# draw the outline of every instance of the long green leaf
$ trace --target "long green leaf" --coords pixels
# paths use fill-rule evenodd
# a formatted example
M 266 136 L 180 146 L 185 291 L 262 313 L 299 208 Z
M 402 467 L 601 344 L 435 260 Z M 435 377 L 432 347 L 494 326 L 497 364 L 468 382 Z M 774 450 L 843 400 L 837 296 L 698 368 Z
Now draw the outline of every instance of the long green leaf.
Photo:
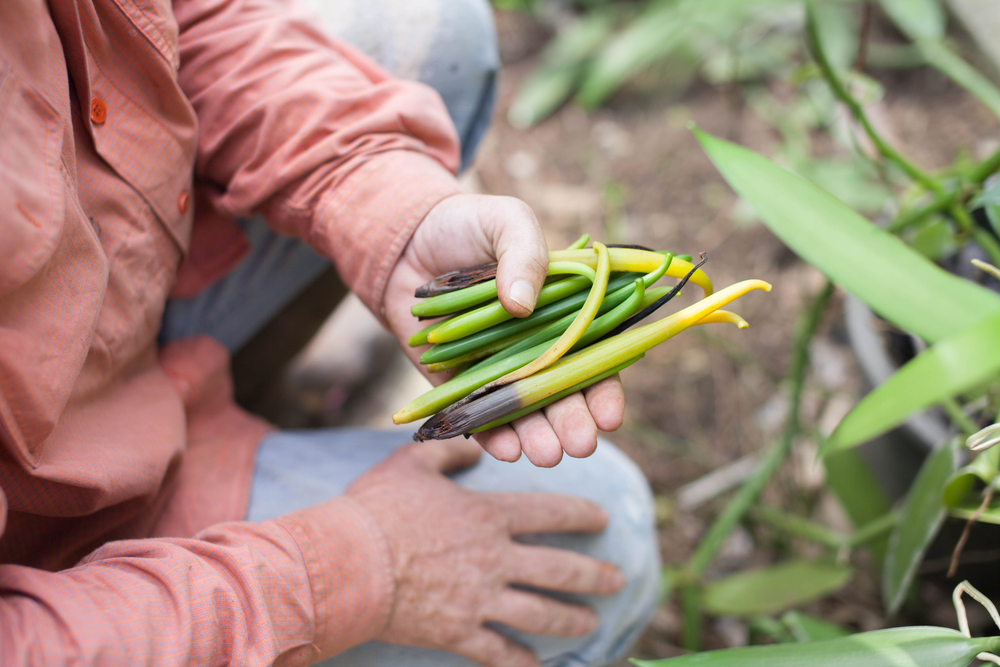
M 889 513 L 891 506 L 882 487 L 867 464 L 861 458 L 856 450 L 841 450 L 823 458 L 827 479 L 827 485 L 835 494 L 850 518 L 855 528 L 860 528 Z M 867 546 L 878 563 L 882 563 L 887 547 L 888 535 L 872 540 Z
M 806 642 L 826 640 L 850 635 L 851 631 L 843 627 L 811 615 L 797 611 L 790 611 L 783 615 L 781 620 L 797 642 Z
M 917 41 L 917 46 L 927 62 L 971 93 L 996 115 L 1000 116 L 1000 90 L 986 77 L 938 40 L 925 40 Z
M 918 355 L 865 397 L 841 422 L 823 447 L 823 453 L 845 448 L 864 442 L 898 425 L 914 412 L 945 400 L 983 383 L 1000 373 L 1000 312 L 961 332 L 941 341 Z
M 521 86 L 508 112 L 508 121 L 516 128 L 523 129 L 531 126 L 547 117 L 572 95 L 585 69 L 585 63 L 606 41 L 615 22 L 614 12 L 594 11 L 559 33 L 546 48 L 542 56 L 542 63 Z
M 937 0 L 880 0 L 881 7 L 901 31 L 912 40 L 932 39 L 939 40 L 945 35 L 945 13 Z
M 586 108 L 596 108 L 627 80 L 648 66 L 670 55 L 686 40 L 690 25 L 685 16 L 684 6 L 671 3 L 653 3 L 652 7 L 633 21 L 628 27 L 609 41 L 599 53 L 585 75 L 576 98 L 577 102 Z
M 705 610 L 711 614 L 723 616 L 747 616 L 776 614 L 825 596 L 839 589 L 850 579 L 852 572 L 849 567 L 818 561 L 791 561 L 774 566 L 751 571 L 738 573 L 711 583 L 705 588 L 703 602 Z
M 780 644 L 738 648 L 685 655 L 674 658 L 650 661 L 632 660 L 638 667 L 687 667 L 696 665 L 708 667 L 967 667 L 980 652 L 997 650 L 1000 645 L 1000 638 L 967 638 L 958 631 L 941 627 L 917 626 L 862 633 L 834 639 L 794 644 Z
M 943 271 L 895 237 L 879 228 L 815 185 L 779 167 L 759 154 L 696 129 L 695 134 L 710 158 L 725 179 L 742 198 L 753 206 L 764 223 L 784 242 L 805 260 L 819 269 L 844 289 L 856 295 L 889 321 L 932 342 L 945 338 L 975 324 L 991 313 L 1000 312 L 1000 297 L 982 287 Z
M 942 490 L 957 467 L 958 442 L 953 441 L 930 455 L 924 463 L 908 494 L 900 520 L 890 537 L 889 548 L 885 558 L 882 582 L 883 601 L 890 615 L 898 610 L 927 549 L 942 524 L 946 513 L 942 498 Z
M 951 515 L 961 519 L 968 520 L 977 515 L 981 501 L 976 501 L 953 508 L 950 512 Z M 1000 504 L 991 504 L 986 510 L 977 516 L 977 521 L 996 525 L 1000 525 Z

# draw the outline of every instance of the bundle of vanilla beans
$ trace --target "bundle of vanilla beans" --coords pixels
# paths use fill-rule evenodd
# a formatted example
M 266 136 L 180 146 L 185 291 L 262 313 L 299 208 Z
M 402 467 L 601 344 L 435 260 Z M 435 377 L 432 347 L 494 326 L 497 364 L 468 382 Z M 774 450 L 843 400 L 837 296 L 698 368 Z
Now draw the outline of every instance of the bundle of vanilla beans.
M 488 430 L 527 415 L 626 368 L 644 355 L 645 351 L 697 323 L 728 322 L 746 328 L 746 320 L 721 308 L 755 288 L 770 291 L 771 285 L 758 279 L 740 282 L 713 294 L 712 282 L 700 268 L 706 259 L 693 266 L 690 257 L 633 246 L 606 246 L 596 241 L 588 248 L 589 236 L 585 235 L 567 250 L 550 252 L 548 276 L 531 315 L 515 320 L 497 301 L 496 265 L 485 265 L 440 276 L 417 290 L 419 301 L 410 311 L 420 319 L 441 318 L 409 339 L 410 346 L 432 345 L 419 358 L 430 372 L 454 371 L 454 377 L 413 401 L 392 417 L 397 425 L 432 416 L 415 434 L 414 440 L 441 439 Z M 634 329 L 629 329 L 675 297 L 689 280 L 703 290 L 705 298 L 663 319 Z M 681 279 L 674 287 L 653 287 L 664 275 Z

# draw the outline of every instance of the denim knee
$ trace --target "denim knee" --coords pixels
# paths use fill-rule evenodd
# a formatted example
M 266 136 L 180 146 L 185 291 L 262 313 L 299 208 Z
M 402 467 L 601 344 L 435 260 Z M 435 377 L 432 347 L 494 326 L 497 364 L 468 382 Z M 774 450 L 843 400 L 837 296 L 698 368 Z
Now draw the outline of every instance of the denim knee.
M 437 0 L 440 13 L 436 34 L 430 53 L 420 71 L 419 80 L 435 88 L 441 96 L 456 127 L 461 144 L 462 170 L 468 166 L 491 120 L 496 94 L 496 78 L 500 65 L 497 35 L 489 0 Z

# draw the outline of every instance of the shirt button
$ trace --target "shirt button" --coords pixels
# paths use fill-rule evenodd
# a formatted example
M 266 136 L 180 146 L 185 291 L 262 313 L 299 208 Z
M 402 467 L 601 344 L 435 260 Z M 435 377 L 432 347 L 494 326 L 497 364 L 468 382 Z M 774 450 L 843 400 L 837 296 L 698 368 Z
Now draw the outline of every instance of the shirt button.
M 187 192 L 182 192 L 180 196 L 179 195 L 178 206 L 179 211 L 183 216 L 187 211 L 188 207 L 189 199 Z
M 107 111 L 106 106 L 103 100 L 98 97 L 94 97 L 91 102 L 90 115 L 92 122 L 96 124 L 102 124 L 106 121 Z

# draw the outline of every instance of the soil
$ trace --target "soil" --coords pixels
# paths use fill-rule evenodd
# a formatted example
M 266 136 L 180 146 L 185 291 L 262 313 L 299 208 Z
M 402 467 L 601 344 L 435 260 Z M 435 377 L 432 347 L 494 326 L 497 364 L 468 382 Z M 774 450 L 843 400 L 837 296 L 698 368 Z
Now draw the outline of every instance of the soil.
M 745 278 L 760 278 L 775 285 L 771 294 L 753 293 L 733 305 L 752 325 L 745 332 L 723 324 L 690 331 L 649 352 L 644 360 L 624 372 L 626 425 L 610 437 L 647 472 L 661 512 L 661 541 L 664 563 L 682 564 L 726 499 L 724 495 L 691 510 L 677 504 L 678 490 L 703 475 L 761 450 L 774 440 L 789 406 L 783 382 L 795 319 L 826 279 L 803 263 L 761 225 L 735 222 L 732 210 L 736 200 L 685 127 L 693 119 L 701 128 L 769 155 L 780 138 L 730 90 L 696 82 L 681 94 L 647 85 L 629 87 L 591 115 L 570 104 L 530 131 L 514 130 L 504 118 L 520 82 L 535 68 L 548 31 L 524 13 L 497 13 L 504 63 L 496 119 L 477 157 L 470 180 L 483 192 L 519 196 L 532 206 L 543 223 L 550 247 L 564 246 L 586 231 L 595 238 L 691 253 L 708 252 L 708 273 L 720 287 Z M 941 168 L 952 162 L 960 145 L 978 157 L 1000 145 L 1000 126 L 987 109 L 942 76 L 925 68 L 874 74 L 886 88 L 881 110 L 900 150 L 927 168 Z M 827 431 L 867 389 L 845 340 L 838 294 L 811 349 L 813 365 L 807 384 L 804 415 L 806 430 Z M 851 586 L 806 610 L 861 631 L 914 621 L 956 625 L 947 592 L 954 583 L 925 584 L 923 608 L 898 619 L 885 619 L 878 594 L 878 571 L 864 553 L 854 555 L 857 571 Z M 795 454 L 765 492 L 765 501 L 839 528 L 850 525 L 843 512 L 822 485 L 822 470 L 814 464 L 816 443 L 804 437 L 795 445 Z M 714 566 L 714 575 L 769 563 L 793 553 L 809 555 L 809 545 L 783 542 L 749 522 L 730 539 Z M 642 639 L 637 653 L 647 658 L 678 654 L 679 610 L 674 602 L 666 604 Z M 727 621 L 707 627 L 709 649 L 739 643 L 746 630 Z M 697 296 L 687 289 L 683 306 Z M 878 28 L 892 40 L 892 30 Z M 968 49 L 964 35 L 954 35 Z

